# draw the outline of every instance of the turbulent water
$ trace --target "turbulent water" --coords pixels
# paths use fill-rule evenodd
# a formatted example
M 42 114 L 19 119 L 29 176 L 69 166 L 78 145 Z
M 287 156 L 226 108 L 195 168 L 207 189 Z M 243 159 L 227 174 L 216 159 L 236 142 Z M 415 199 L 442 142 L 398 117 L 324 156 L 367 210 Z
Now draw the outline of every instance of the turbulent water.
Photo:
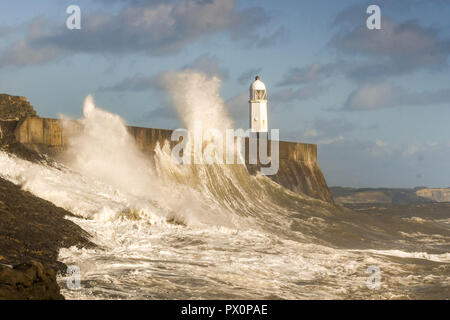
M 65 162 L 52 166 L 28 162 L 0 151 L 0 176 L 23 186 L 26 190 L 74 213 L 77 218 L 69 218 L 92 235 L 92 241 L 99 247 L 92 249 L 65 248 L 60 251 L 59 260 L 68 265 L 77 265 L 81 271 L 81 288 L 77 290 L 67 288 L 65 275 L 58 276 L 62 292 L 69 299 L 255 299 L 450 298 L 450 230 L 448 217 L 435 219 L 419 212 L 412 218 L 358 213 L 290 192 L 263 176 L 250 176 L 242 165 L 219 166 L 215 165 L 180 166 L 173 163 L 167 146 L 157 147 L 154 160 L 142 155 L 127 132 L 122 118 L 95 107 L 92 98 L 88 98 L 84 105 L 83 134 L 72 138 Z M 185 106 L 192 109 L 200 103 L 195 98 Z M 200 74 L 188 79 L 199 82 L 205 81 Z M 218 90 L 218 84 L 210 83 L 212 91 Z M 380 270 L 377 280 L 370 271 Z

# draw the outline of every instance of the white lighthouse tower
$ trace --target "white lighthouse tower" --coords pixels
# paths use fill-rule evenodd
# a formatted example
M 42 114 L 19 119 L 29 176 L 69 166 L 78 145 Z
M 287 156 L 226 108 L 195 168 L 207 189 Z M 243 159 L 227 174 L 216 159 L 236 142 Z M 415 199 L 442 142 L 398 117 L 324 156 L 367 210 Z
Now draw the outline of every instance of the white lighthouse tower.
M 250 89 L 250 98 L 249 102 L 250 108 L 250 126 L 251 132 L 256 132 L 258 133 L 263 132 L 268 132 L 267 109 L 267 95 L 266 88 L 263 82 L 261 81 L 259 76 L 255 76 L 255 81 L 251 84 Z

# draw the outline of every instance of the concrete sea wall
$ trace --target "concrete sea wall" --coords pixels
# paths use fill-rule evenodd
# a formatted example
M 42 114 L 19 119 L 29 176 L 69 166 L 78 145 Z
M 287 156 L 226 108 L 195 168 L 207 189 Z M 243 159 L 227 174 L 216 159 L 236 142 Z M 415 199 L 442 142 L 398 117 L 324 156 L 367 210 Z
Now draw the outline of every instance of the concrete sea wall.
M 313 144 L 308 144 L 279 141 L 280 167 L 278 173 L 270 177 L 276 182 L 290 190 L 329 202 L 333 202 L 333 200 L 325 179 L 322 173 L 317 160 L 317 146 Z M 18 122 L 14 132 L 16 141 L 22 144 L 28 148 L 37 152 L 48 154 L 51 156 L 58 156 L 66 148 L 68 134 L 63 127 L 61 120 L 35 117 L 28 117 Z M 139 148 L 145 153 L 152 155 L 157 144 L 163 145 L 165 141 L 170 141 L 172 130 L 135 127 L 127 127 L 130 134 L 134 137 Z M 247 164 L 248 171 L 253 174 L 258 170 L 260 166 Z M 171 142 L 172 147 L 177 142 Z M 248 140 L 246 147 L 248 152 Z M 73 122 L 76 126 L 77 122 Z

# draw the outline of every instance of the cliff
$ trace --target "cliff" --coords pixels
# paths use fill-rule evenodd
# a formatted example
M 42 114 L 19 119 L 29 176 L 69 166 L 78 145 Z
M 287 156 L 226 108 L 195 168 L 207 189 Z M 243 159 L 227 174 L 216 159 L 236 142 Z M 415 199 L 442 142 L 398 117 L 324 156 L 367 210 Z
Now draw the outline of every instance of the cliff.
M 433 201 L 440 202 L 450 202 L 450 188 L 425 188 L 416 191 L 417 196 L 419 196 Z
M 437 198 L 445 199 L 445 192 L 440 193 L 437 189 L 420 189 L 420 190 L 409 188 L 359 188 L 337 187 L 330 187 L 330 190 L 336 203 L 343 205 L 356 204 L 422 204 L 435 202 Z M 449 199 L 450 201 L 450 192 L 448 192 Z M 450 191 L 450 189 L 442 189 L 446 190 Z
M 28 117 L 36 117 L 36 112 L 31 104 L 24 97 L 16 96 L 12 96 L 4 94 L 0 94 L 0 148 L 10 153 L 15 154 L 21 158 L 31 161 L 45 161 L 45 158 L 41 154 L 32 151 L 21 144 L 16 140 L 14 132 L 19 122 Z
M 330 190 L 336 203 L 343 205 L 352 204 L 391 204 L 418 204 L 438 202 L 450 202 L 450 188 L 428 188 L 424 187 L 410 188 L 357 188 L 335 187 L 329 187 Z
M 16 96 L 12 96 L 5 94 L 0 94 L 0 118 L 3 121 L 18 121 L 21 119 L 32 116 L 36 116 L 36 112 L 31 104 L 29 103 L 25 97 Z

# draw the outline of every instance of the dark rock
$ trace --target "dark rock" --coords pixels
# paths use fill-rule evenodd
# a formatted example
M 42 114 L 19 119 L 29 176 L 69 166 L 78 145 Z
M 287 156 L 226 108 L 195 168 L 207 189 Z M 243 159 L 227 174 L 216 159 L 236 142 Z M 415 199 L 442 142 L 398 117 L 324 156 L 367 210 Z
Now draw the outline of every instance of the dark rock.
M 65 266 L 57 261 L 59 248 L 75 246 L 84 247 L 93 245 L 89 240 L 90 235 L 70 220 L 65 219 L 66 216 L 73 216 L 73 214 L 47 201 L 37 197 L 10 182 L 0 178 L 0 263 L 13 265 L 21 263 L 26 263 L 33 259 L 57 270 L 65 270 Z
M 5 300 L 61 300 L 65 298 L 60 293 L 60 289 L 56 281 L 56 274 L 54 270 L 50 268 L 46 268 L 39 262 L 35 261 L 31 261 L 28 263 L 20 264 L 15 266 L 12 268 L 8 266 L 0 265 L 0 299 Z
M 0 148 L 19 157 L 29 161 L 38 162 L 46 162 L 46 159 L 38 153 L 28 149 L 16 141 L 14 132 L 19 122 L 28 117 L 37 117 L 37 113 L 25 97 L 6 95 L 8 94 L 0 94 Z
M 27 117 L 32 117 L 37 115 L 33 107 L 27 100 L 25 97 L 16 96 L 12 96 L 5 94 L 0 94 L 0 121 L 19 121 Z
M 19 186 L 0 178 L 0 299 L 54 299 L 61 298 L 56 294 L 59 290 L 56 280 L 55 271 L 65 272 L 67 268 L 63 263 L 57 261 L 59 249 L 72 246 L 85 247 L 95 246 L 88 240 L 90 235 L 74 223 L 66 219 L 65 216 L 71 216 L 71 213 L 31 194 L 22 190 Z M 15 268 L 9 268 L 5 265 L 15 265 Z
M 63 299 L 56 278 L 56 271 L 65 272 L 66 266 L 62 263 L 57 261 L 59 249 L 72 246 L 85 247 L 91 247 L 95 246 L 88 240 L 90 236 L 76 224 L 66 219 L 71 213 L 25 191 L 19 186 L 0 178 L 0 299 Z M 0 94 L 0 148 L 21 158 L 35 162 L 44 162 L 51 165 L 51 161 L 38 153 L 25 147 L 16 140 L 14 132 L 18 124 L 26 118 L 37 116 L 35 111 L 26 98 L 22 97 Z

